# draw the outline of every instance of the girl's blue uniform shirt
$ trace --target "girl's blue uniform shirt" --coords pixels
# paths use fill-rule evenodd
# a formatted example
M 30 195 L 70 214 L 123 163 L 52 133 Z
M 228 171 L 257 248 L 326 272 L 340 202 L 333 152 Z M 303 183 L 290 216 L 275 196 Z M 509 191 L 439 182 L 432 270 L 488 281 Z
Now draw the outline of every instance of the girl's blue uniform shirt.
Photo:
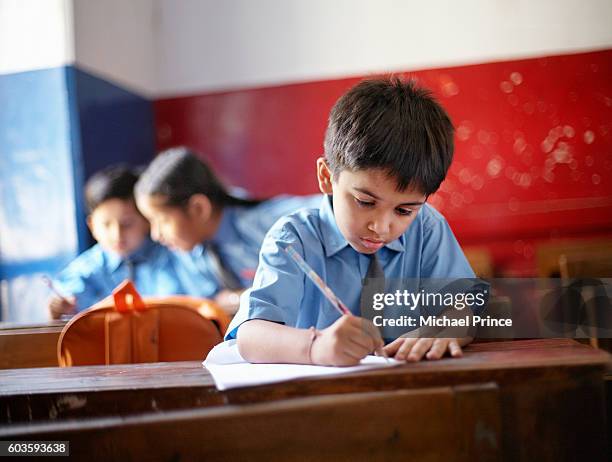
M 280 196 L 262 202 L 254 206 L 229 206 L 224 208 L 219 228 L 211 241 L 218 250 L 219 256 L 225 265 L 237 278 L 243 287 L 251 287 L 258 263 L 259 252 L 266 233 L 279 218 L 302 208 L 309 208 L 319 206 L 321 199 L 321 194 L 308 196 Z M 182 252 L 180 257 L 183 268 L 187 273 L 185 279 L 195 284 L 190 290 L 197 293 L 201 296 L 211 298 L 224 288 L 213 269 L 207 256 L 207 242 L 196 246 L 191 252 Z M 190 277 L 194 274 L 200 274 L 199 278 Z
M 266 236 L 261 249 L 259 264 L 252 289 L 242 296 L 240 309 L 232 321 L 225 339 L 236 338 L 237 328 L 245 321 L 251 319 L 262 319 L 300 328 L 315 327 L 322 330 L 332 324 L 339 316 L 319 291 L 282 249 L 290 244 L 325 281 L 354 314 L 359 314 L 359 310 L 362 282 L 367 273 L 370 257 L 353 250 L 337 227 L 329 197 L 325 196 L 319 208 L 302 210 L 285 217 L 277 222 Z M 455 278 L 473 278 L 474 274 L 448 224 L 442 215 L 426 203 L 421 208 L 413 222 L 401 237 L 378 250 L 377 255 L 386 277 L 390 279 Z
M 179 294 L 195 296 L 199 294 L 189 292 L 189 286 L 193 284 L 190 280 L 190 276 L 182 270 L 178 271 L 178 261 L 174 253 L 162 246 L 146 239 L 139 249 L 126 259 L 104 250 L 97 244 L 80 255 L 67 266 L 57 277 L 55 282 L 59 290 L 67 295 L 74 295 L 77 300 L 77 310 L 80 311 L 89 307 L 111 294 L 114 288 L 130 276 L 130 268 L 126 260 L 131 260 L 133 267 L 133 277 L 135 285 L 140 294 L 146 296 L 162 296 Z

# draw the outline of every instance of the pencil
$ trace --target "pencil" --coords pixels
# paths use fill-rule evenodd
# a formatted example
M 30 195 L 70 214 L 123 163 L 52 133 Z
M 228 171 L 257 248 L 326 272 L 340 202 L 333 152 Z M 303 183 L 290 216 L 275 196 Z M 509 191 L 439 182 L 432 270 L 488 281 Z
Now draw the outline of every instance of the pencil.
M 58 297 L 65 303 L 72 305 L 72 304 L 55 286 L 51 279 L 47 276 L 43 274 L 42 279 L 45 285 Z M 66 313 L 62 313 L 59 317 L 59 321 L 68 321 L 73 315 Z
M 56 295 L 66 303 L 71 304 L 71 303 L 55 286 L 52 281 L 48 276 L 44 275 L 43 274 L 42 279 L 46 286 Z
M 298 266 L 323 294 L 338 311 L 343 315 L 353 315 L 346 306 L 335 294 L 331 289 L 321 278 L 304 260 L 295 250 L 290 244 L 284 250 L 293 260 Z M 388 360 L 388 357 L 385 351 L 381 348 L 382 355 Z

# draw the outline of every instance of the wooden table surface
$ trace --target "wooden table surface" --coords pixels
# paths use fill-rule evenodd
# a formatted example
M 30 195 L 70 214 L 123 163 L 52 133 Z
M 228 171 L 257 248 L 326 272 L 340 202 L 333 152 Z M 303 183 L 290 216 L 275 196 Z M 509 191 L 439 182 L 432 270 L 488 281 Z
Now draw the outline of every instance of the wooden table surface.
M 67 368 L 43 368 L 0 370 L 0 424 L 49 418 L 76 417 L 85 413 L 89 416 L 117 414 L 218 405 L 233 403 L 249 403 L 311 395 L 379 390 L 405 389 L 473 383 L 495 382 L 501 384 L 521 383 L 527 380 L 571 380 L 579 369 L 582 374 L 600 374 L 611 359 L 608 354 L 568 339 L 549 339 L 473 344 L 467 347 L 462 358 L 412 363 L 394 368 L 369 371 L 324 378 L 313 378 L 247 388 L 218 391 L 208 371 L 198 362 L 155 363 L 103 366 L 86 366 Z
M 100 460 L 121 451 L 121 460 L 137 460 L 153 456 L 144 440 L 164 439 L 163 450 L 155 460 L 166 460 L 170 455 L 180 453 L 195 460 L 204 455 L 202 441 L 215 444 L 210 435 L 243 438 L 238 428 L 250 428 L 249 448 L 283 441 L 283 435 L 269 436 L 262 428 L 296 427 L 301 422 L 323 439 L 330 431 L 326 425 L 335 414 L 334 426 L 349 419 L 377 419 L 381 422 L 396 422 L 384 435 L 392 440 L 397 433 L 415 436 L 436 423 L 445 435 L 455 427 L 466 431 L 471 445 L 480 440 L 484 421 L 491 432 L 490 460 L 573 460 L 578 456 L 593 460 L 603 460 L 606 449 L 606 425 L 603 377 L 611 355 L 568 339 L 550 339 L 474 344 L 466 347 L 463 358 L 413 363 L 397 367 L 324 378 L 311 378 L 247 388 L 217 391 L 209 373 L 197 362 L 3 370 L 0 374 L 0 437 L 12 439 L 70 439 L 82 454 L 90 453 L 94 444 L 107 438 Z M 477 446 L 473 446 L 462 461 L 485 455 Z M 422 420 L 413 422 L 414 410 L 426 401 Z M 367 411 L 373 396 L 387 403 L 387 408 L 375 407 Z M 396 393 L 407 393 L 405 406 L 399 411 Z M 435 448 L 430 441 L 422 454 L 436 454 Z M 352 447 L 356 440 L 348 438 L 341 444 L 344 449 Z M 456 419 L 449 429 L 441 425 L 447 419 Z M 260 454 L 260 460 L 269 460 L 269 449 Z M 377 446 L 382 460 L 391 455 Z M 369 444 L 377 435 L 369 434 L 362 439 Z M 228 454 L 222 451 L 217 454 L 221 461 Z M 302 441 L 304 452 L 313 448 Z M 361 403 L 359 412 L 353 410 L 355 403 Z M 457 451 L 456 446 L 447 446 L 452 454 Z M 447 443 L 456 444 L 462 437 L 457 437 Z M 343 396 L 353 404 L 344 406 Z M 457 405 L 464 410 L 456 414 Z
M 85 366 L 62 368 L 37 368 L 0 370 L 0 397 L 55 392 L 74 392 L 108 390 L 189 387 L 215 387 L 212 377 L 199 361 L 184 361 L 186 362 L 152 363 L 101 366 Z M 569 339 L 545 339 L 479 343 L 468 345 L 462 358 L 445 358 L 441 360 L 410 363 L 394 368 L 375 370 L 322 379 L 326 381 L 376 375 L 404 375 L 410 372 L 410 377 L 419 381 L 423 375 L 470 372 L 489 375 L 501 370 L 590 366 L 607 366 L 611 358 L 607 353 Z M 322 380 L 314 378 L 303 381 L 317 381 Z

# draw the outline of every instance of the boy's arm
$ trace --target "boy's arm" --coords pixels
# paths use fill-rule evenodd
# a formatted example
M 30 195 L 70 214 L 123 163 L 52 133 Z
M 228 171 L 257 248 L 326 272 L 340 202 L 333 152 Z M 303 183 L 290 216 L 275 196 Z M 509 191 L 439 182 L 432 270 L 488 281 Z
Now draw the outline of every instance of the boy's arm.
M 429 217 L 425 225 L 421 265 L 421 273 L 424 277 L 445 279 L 456 278 L 471 278 L 475 277 L 474 273 L 448 223 L 442 216 L 437 217 Z
M 296 328 L 304 295 L 305 275 L 283 250 L 290 244 L 299 254 L 304 256 L 304 245 L 301 237 L 292 223 L 279 222 L 269 232 L 262 245 L 259 264 L 252 289 L 243 294 L 239 311 L 228 328 L 226 338 L 237 338 L 242 357 L 251 362 L 291 363 L 333 365 L 344 365 L 357 364 L 359 360 L 383 344 L 380 335 L 373 325 L 355 316 L 342 316 L 329 327 L 321 331 L 303 328 Z M 314 305 L 303 309 L 319 309 Z
M 300 329 L 260 319 L 256 319 L 245 322 L 239 328 L 238 347 L 242 357 L 251 363 L 277 363 L 312 364 L 334 366 L 345 366 L 358 364 L 361 359 L 378 348 L 382 347 L 383 343 L 376 328 L 367 321 L 359 317 L 344 315 L 329 327 L 320 331 L 313 328 L 309 329 Z
M 64 270 L 62 270 L 54 280 L 57 287 L 69 300 L 74 302 L 74 307 L 76 311 L 80 311 L 93 305 L 105 296 L 100 289 L 99 282 L 95 279 L 103 276 L 100 274 L 101 264 L 98 260 L 97 255 L 93 255 L 88 251 L 73 260 Z
M 304 275 L 297 266 L 287 255 L 283 249 L 290 245 L 304 257 L 303 247 L 297 231 L 291 222 L 278 222 L 269 231 L 262 244 L 259 261 L 252 288 L 242 295 L 238 312 L 232 321 L 226 334 L 226 339 L 236 338 L 238 328 L 246 321 L 255 319 L 271 321 L 281 325 L 296 326 L 298 321 L 298 315 L 304 292 Z
M 241 356 L 246 360 L 253 363 L 284 363 L 311 364 L 310 352 L 312 332 L 308 330 L 295 328 L 269 321 L 254 319 L 243 323 L 238 330 L 239 334 L 237 342 Z

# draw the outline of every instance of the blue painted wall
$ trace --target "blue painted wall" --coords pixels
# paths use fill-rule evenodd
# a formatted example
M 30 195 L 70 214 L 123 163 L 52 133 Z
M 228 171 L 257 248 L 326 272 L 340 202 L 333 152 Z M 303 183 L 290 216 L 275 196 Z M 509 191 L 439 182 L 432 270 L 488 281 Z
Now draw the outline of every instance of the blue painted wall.
M 71 101 L 75 118 L 73 125 L 79 127 L 76 131 L 80 139 L 82 184 L 97 171 L 109 165 L 122 162 L 137 166 L 148 164 L 155 154 L 155 138 L 152 102 L 145 98 L 116 84 L 72 66 L 71 66 L 67 68 Z M 81 251 L 94 243 L 86 227 L 82 231 L 83 238 L 78 245 Z M 77 221 L 85 226 L 85 207 L 80 203 L 80 209 L 84 211 Z
M 46 319 L 46 300 L 50 293 L 42 283 L 40 275 L 55 273 L 92 243 L 86 227 L 82 192 L 84 181 L 96 171 L 112 163 L 123 162 L 135 165 L 145 164 L 153 158 L 155 144 L 152 103 L 139 95 L 71 66 L 0 76 L 0 247 L 1 321 L 37 321 Z
M 89 178 L 93 173 L 110 164 L 124 162 L 135 165 L 148 163 L 155 154 L 155 138 L 152 102 L 126 89 L 77 68 L 69 68 L 75 74 L 76 94 L 85 179 Z
M 19 320 L 36 320 L 41 318 L 41 306 L 47 295 L 47 290 L 40 280 L 40 274 L 55 272 L 77 252 L 77 229 L 75 225 L 76 210 L 74 201 L 73 152 L 67 92 L 66 68 L 55 68 L 0 76 L 0 276 L 3 285 L 2 310 L 4 319 Z

